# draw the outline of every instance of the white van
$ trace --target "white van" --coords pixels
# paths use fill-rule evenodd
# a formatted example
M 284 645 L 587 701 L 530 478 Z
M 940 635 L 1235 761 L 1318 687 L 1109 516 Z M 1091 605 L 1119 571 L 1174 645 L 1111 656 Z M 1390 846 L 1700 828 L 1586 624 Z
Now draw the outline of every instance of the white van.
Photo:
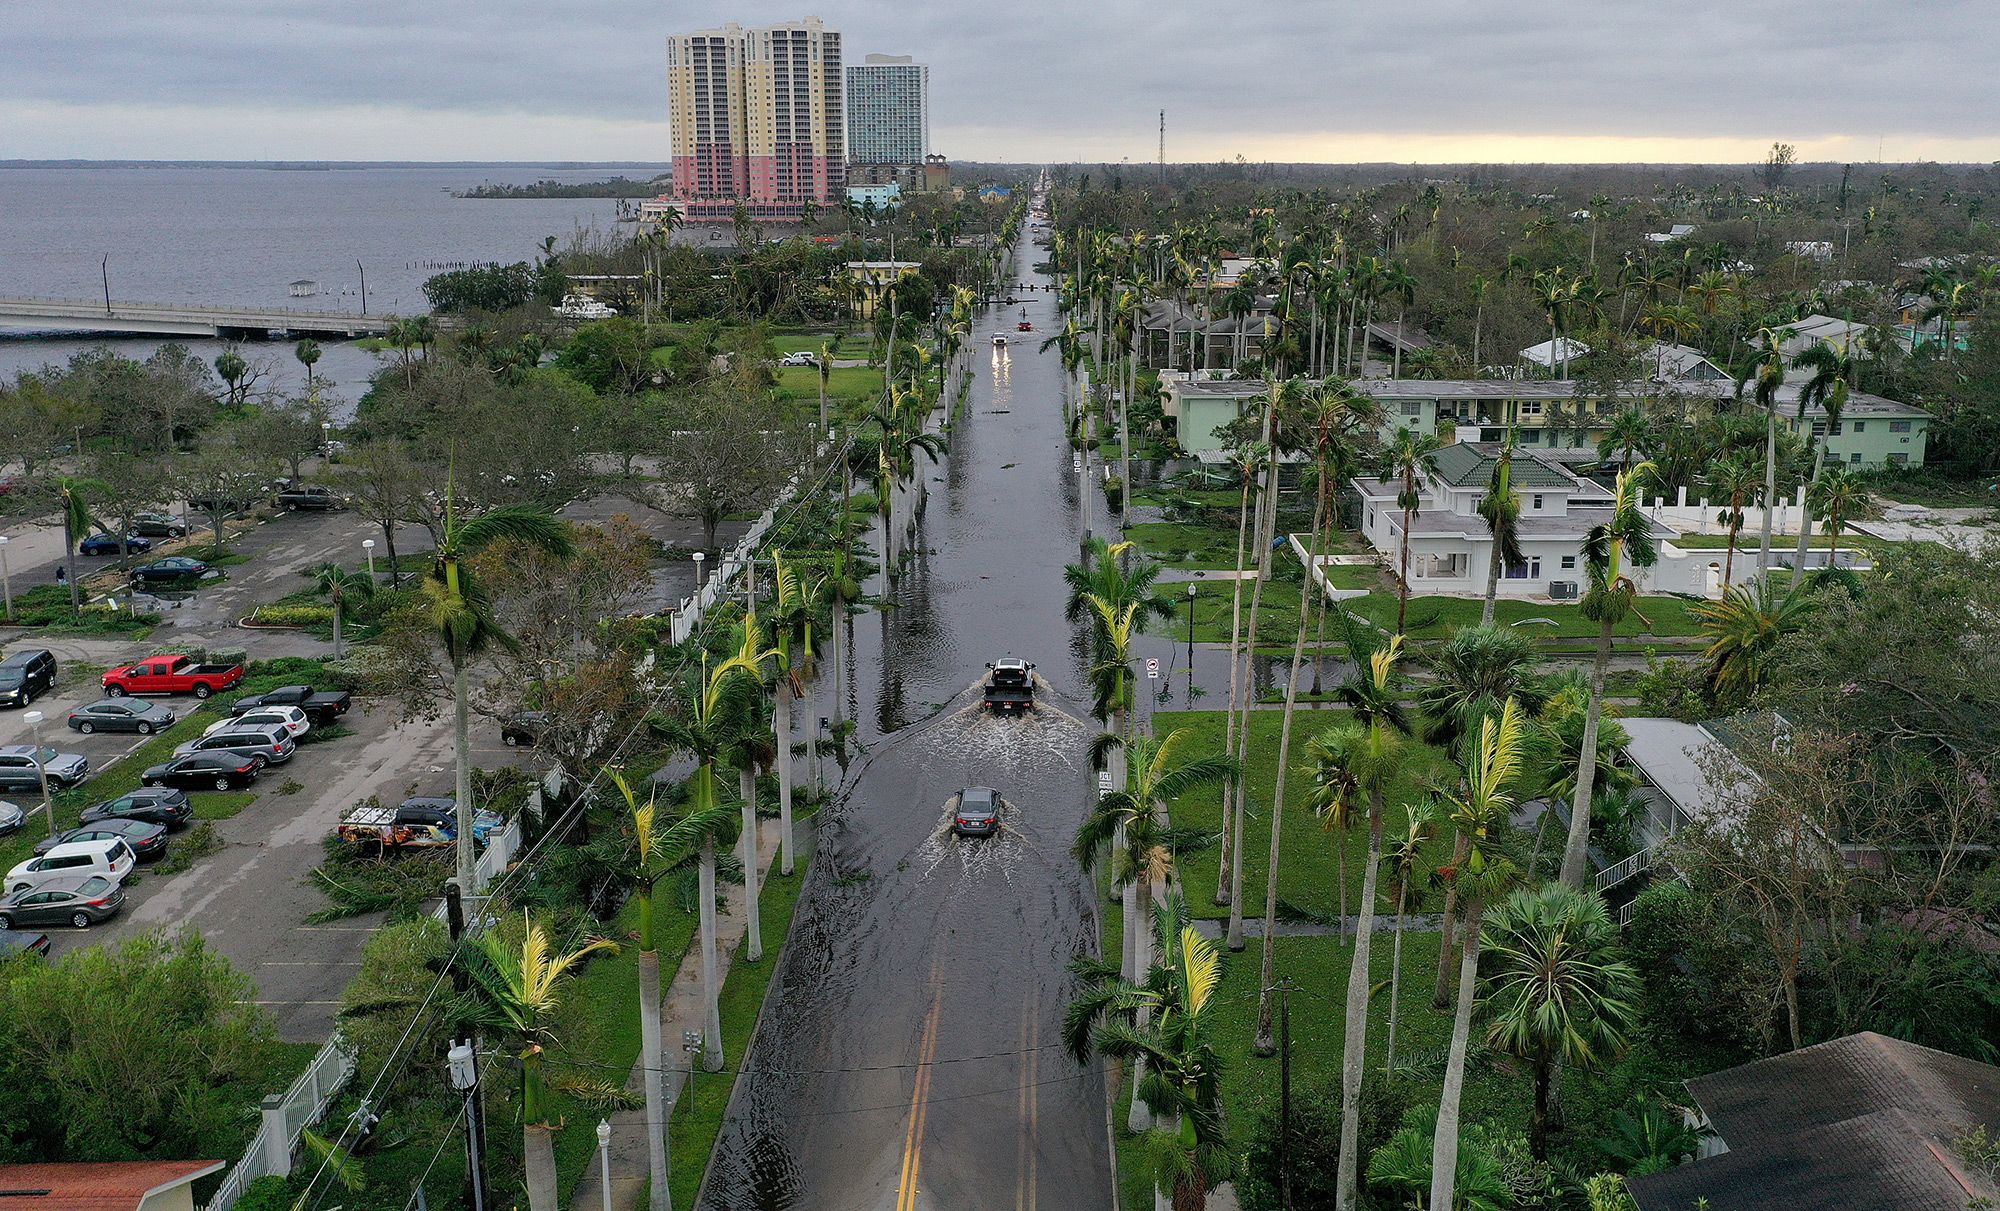
M 9 893 L 39 886 L 47 880 L 70 875 L 98 875 L 119 881 L 133 869 L 137 859 L 128 845 L 118 837 L 59 844 L 44 855 L 27 860 L 10 869 L 5 880 L 5 892 Z

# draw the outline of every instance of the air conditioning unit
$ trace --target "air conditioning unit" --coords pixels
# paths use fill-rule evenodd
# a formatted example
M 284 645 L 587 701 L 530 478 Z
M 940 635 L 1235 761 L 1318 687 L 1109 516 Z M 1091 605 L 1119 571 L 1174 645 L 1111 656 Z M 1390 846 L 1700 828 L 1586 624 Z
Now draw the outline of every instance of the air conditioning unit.
M 1549 585 L 1549 596 L 1555 600 L 1574 600 L 1578 598 L 1578 583 L 1573 581 L 1551 581 Z

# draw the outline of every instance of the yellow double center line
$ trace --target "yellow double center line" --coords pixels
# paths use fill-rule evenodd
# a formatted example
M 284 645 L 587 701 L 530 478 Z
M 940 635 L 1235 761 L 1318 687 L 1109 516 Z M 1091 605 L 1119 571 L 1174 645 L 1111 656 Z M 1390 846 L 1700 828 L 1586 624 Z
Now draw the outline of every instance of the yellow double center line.
M 934 964 L 932 1002 L 926 1018 L 920 1047 L 898 1192 L 897 1211 L 914 1211 L 921 1165 L 921 1156 L 941 1008 L 941 996 L 936 986 L 936 968 Z

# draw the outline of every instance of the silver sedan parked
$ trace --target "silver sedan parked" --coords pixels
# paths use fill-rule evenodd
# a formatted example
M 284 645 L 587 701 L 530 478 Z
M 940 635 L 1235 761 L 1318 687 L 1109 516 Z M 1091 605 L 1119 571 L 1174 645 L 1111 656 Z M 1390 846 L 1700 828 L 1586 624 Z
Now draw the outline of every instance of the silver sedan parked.
M 128 697 L 104 699 L 80 706 L 69 712 L 67 722 L 71 729 L 86 734 L 97 732 L 133 732 L 143 736 L 163 731 L 174 723 L 177 716 L 172 708 L 156 702 L 143 702 Z

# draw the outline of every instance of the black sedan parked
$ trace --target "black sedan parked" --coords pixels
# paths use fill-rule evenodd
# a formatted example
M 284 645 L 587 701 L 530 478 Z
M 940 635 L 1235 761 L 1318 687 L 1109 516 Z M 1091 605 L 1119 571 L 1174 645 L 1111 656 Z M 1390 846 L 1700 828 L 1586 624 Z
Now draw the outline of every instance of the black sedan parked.
M 164 730 L 175 722 L 176 715 L 172 708 L 159 703 L 143 702 L 130 698 L 108 698 L 81 706 L 68 713 L 67 722 L 70 728 L 84 734 L 96 732 L 135 732 L 144 736 Z
M 147 769 L 141 778 L 147 787 L 173 787 L 189 790 L 212 789 L 222 791 L 247 788 L 256 778 L 262 766 L 258 759 L 226 751 L 202 751 L 188 754 Z
M 81 825 L 55 837 L 45 838 L 35 844 L 34 851 L 37 856 L 45 854 L 60 844 L 116 838 L 125 841 L 138 861 L 150 861 L 165 855 L 168 842 L 166 825 L 139 820 L 114 818 Z
M 11 930 L 17 925 L 42 925 L 65 924 L 81 929 L 103 920 L 116 913 L 125 901 L 121 883 L 100 875 L 66 875 L 46 880 L 39 884 L 23 888 L 0 899 L 0 930 Z
M 145 553 L 150 551 L 153 545 L 151 541 L 136 534 L 128 534 L 122 550 L 117 537 L 104 533 L 98 533 L 85 538 L 79 545 L 78 554 L 85 556 L 121 555 L 127 553 Z
M 187 523 L 168 514 L 156 513 L 141 513 L 134 518 L 131 527 L 132 532 L 140 535 L 152 537 L 179 537 L 189 533 L 189 527 Z
M 140 788 L 114 799 L 98 803 L 84 810 L 80 816 L 80 822 L 86 824 L 115 819 L 128 819 L 163 825 L 170 830 L 182 829 L 193 820 L 193 808 L 185 791 L 168 788 Z
M 532 747 L 538 743 L 538 739 L 548 720 L 547 711 L 525 711 L 511 717 L 503 723 L 501 733 L 503 744 L 509 747 Z
M 182 556 L 171 556 L 166 558 L 134 568 L 131 574 L 134 580 L 143 584 L 168 583 L 202 577 L 208 570 L 208 565 L 200 560 Z

